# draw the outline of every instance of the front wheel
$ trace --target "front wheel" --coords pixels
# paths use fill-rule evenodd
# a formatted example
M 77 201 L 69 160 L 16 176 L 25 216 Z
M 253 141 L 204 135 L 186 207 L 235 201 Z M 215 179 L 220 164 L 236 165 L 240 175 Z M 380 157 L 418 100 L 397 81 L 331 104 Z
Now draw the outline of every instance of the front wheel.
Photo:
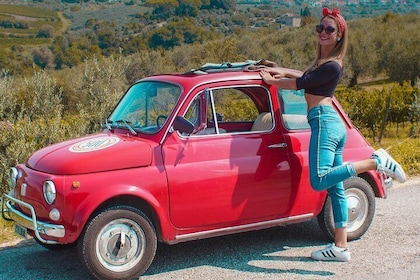
M 87 225 L 83 233 L 78 249 L 79 255 L 82 263 L 93 276 L 98 279 L 130 279 L 137 278 L 147 270 L 154 258 L 157 246 L 157 239 L 155 230 L 152 224 L 145 214 L 136 208 L 127 206 L 113 206 L 103 211 L 93 218 Z
M 357 177 L 344 181 L 344 186 L 347 200 L 348 214 L 348 224 L 347 228 L 348 238 L 349 241 L 358 239 L 366 233 L 372 223 L 375 212 L 375 196 L 372 188 L 368 182 L 361 178 Z M 332 210 L 331 198 L 328 197 L 321 212 L 318 216 L 318 221 L 319 225 L 329 239 L 334 240 L 334 220 Z

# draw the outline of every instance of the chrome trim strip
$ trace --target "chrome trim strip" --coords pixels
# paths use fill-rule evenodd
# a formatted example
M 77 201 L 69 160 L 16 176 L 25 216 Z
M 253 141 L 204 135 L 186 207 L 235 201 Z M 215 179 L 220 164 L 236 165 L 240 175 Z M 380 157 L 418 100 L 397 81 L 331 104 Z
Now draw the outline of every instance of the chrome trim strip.
M 35 210 L 31 205 L 13 197 L 13 196 L 5 194 L 3 196 L 7 199 L 5 203 L 7 209 L 3 209 L 4 200 L 2 203 L 2 214 L 4 217 L 4 213 L 7 213 L 9 219 L 13 220 L 20 225 L 29 229 L 33 230 L 35 234 L 37 239 L 42 242 L 48 244 L 58 244 L 59 242 L 44 239 L 39 235 L 42 234 L 53 237 L 65 237 L 65 229 L 63 225 L 50 224 L 48 223 L 37 221 Z M 29 217 L 17 210 L 12 206 L 11 202 L 18 204 L 29 209 L 31 213 L 31 217 Z
M 217 229 L 186 234 L 177 235 L 173 241 L 169 243 L 172 244 L 192 240 L 208 238 L 222 235 L 242 232 L 250 230 L 254 230 L 267 228 L 296 222 L 302 220 L 308 220 L 314 218 L 314 213 L 308 213 L 300 215 L 273 220 L 272 220 L 237 226 L 222 228 Z

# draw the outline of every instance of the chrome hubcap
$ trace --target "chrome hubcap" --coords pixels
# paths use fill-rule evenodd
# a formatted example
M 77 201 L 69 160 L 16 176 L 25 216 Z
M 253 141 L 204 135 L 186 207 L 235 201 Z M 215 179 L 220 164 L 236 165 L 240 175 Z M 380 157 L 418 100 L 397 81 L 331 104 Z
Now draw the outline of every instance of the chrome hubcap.
M 348 208 L 348 224 L 347 231 L 350 232 L 354 231 L 361 227 L 365 220 L 368 214 L 369 208 L 369 203 L 368 198 L 364 192 L 359 189 L 355 188 L 351 188 L 346 191 L 347 204 Z
M 103 227 L 98 236 L 96 243 L 96 254 L 101 264 L 108 269 L 115 272 L 125 271 L 135 266 L 141 259 L 144 253 L 146 242 L 146 238 L 143 231 L 134 221 L 127 219 L 117 219 L 108 224 Z

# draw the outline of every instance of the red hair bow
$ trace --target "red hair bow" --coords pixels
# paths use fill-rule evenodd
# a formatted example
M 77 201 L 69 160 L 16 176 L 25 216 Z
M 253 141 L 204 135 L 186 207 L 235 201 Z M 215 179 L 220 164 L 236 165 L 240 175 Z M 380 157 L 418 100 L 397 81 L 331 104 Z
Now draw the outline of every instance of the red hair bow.
M 339 9 L 335 8 L 331 10 L 326 7 L 324 7 L 322 11 L 323 16 L 331 16 L 336 19 L 339 25 L 340 29 L 340 30 L 344 35 L 345 27 L 345 21 L 343 17 L 341 15 Z
M 340 16 L 340 11 L 336 8 L 335 8 L 332 10 L 331 10 L 326 7 L 324 7 L 322 12 L 323 16 L 332 15 L 330 16 L 337 17 L 339 14 Z

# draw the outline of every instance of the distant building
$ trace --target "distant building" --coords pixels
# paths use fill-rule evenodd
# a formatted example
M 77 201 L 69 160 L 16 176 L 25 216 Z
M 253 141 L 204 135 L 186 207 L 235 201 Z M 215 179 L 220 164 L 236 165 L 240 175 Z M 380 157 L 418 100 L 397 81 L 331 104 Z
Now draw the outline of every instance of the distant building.
M 276 23 L 279 23 L 283 25 L 296 27 L 300 27 L 302 18 L 301 16 L 290 13 L 287 13 L 283 15 L 276 18 Z

